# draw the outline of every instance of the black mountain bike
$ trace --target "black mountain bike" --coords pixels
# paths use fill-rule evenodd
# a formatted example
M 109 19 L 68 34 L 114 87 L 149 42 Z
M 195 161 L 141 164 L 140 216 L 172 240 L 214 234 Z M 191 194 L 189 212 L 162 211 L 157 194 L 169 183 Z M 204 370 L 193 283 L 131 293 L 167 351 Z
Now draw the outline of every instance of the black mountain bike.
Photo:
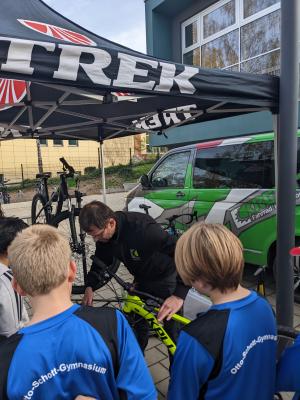
M 193 221 L 197 222 L 198 218 L 197 211 L 192 212 L 194 213 L 175 214 L 167 218 L 166 217 L 166 222 L 161 223 L 162 228 L 171 236 L 175 236 L 177 239 L 183 232 L 179 229 L 177 228 L 176 223 L 180 221 L 177 220 L 185 221 L 180 224 L 183 225 L 190 225 Z M 145 204 L 140 204 L 139 207 L 140 209 L 144 210 L 147 215 L 149 215 L 149 209 L 152 207 Z
M 39 180 L 38 187 L 38 191 L 33 198 L 32 202 L 31 211 L 32 224 L 41 223 L 45 223 L 57 227 L 69 240 L 72 253 L 72 257 L 76 263 L 77 267 L 77 275 L 72 290 L 73 294 L 84 294 L 87 273 L 90 266 L 90 256 L 94 254 L 95 248 L 93 241 L 88 239 L 85 233 L 80 227 L 78 219 L 80 211 L 82 207 L 82 197 L 85 195 L 79 191 L 79 175 L 75 173 L 74 168 L 63 158 L 59 158 L 63 166 L 63 170 L 60 174 L 60 183 L 58 188 L 49 196 L 48 183 L 51 173 L 43 173 L 36 176 Z M 70 178 L 75 179 L 76 185 L 74 196 L 69 195 L 67 180 Z M 75 197 L 75 203 L 71 200 Z
M 10 195 L 8 192 L 6 184 L 9 181 L 4 180 L 2 173 L 1 175 L 0 173 L 0 204 L 9 204 L 10 202 Z

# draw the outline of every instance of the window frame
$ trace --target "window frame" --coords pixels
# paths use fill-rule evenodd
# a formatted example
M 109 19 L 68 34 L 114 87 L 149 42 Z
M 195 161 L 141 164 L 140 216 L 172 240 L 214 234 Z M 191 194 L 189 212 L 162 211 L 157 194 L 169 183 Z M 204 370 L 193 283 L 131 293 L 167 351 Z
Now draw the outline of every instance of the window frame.
M 184 55 L 189 52 L 198 48 L 200 53 L 200 69 L 202 66 L 202 46 L 238 28 L 239 40 L 239 62 L 222 68 L 221 69 L 227 70 L 232 67 L 237 66 L 239 71 L 241 70 L 241 65 L 242 63 L 259 57 L 280 49 L 280 47 L 258 55 L 248 59 L 241 60 L 241 28 L 246 25 L 281 8 L 281 1 L 278 2 L 246 18 L 243 18 L 244 10 L 244 0 L 234 0 L 235 4 L 235 23 L 224 29 L 204 39 L 204 26 L 203 21 L 205 16 L 229 2 L 232 0 L 220 0 L 209 7 L 183 21 L 181 24 L 181 58 L 182 64 Z M 195 44 L 185 47 L 185 27 L 194 22 L 197 22 L 197 41 Z

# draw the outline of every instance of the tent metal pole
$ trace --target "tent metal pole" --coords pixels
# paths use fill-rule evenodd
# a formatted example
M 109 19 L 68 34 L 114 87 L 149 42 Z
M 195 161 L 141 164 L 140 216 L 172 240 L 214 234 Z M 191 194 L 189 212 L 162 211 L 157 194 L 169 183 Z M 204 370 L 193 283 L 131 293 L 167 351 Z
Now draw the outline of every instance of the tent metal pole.
M 278 140 L 278 169 L 277 206 L 277 246 L 276 250 L 277 266 L 277 271 L 276 310 L 278 323 L 282 325 L 293 326 L 294 288 L 293 263 L 288 251 L 294 246 L 295 238 L 295 206 L 296 184 L 297 149 L 297 127 L 299 76 L 298 63 L 299 63 L 297 43 L 299 22 L 299 0 L 285 0 L 281 2 L 281 68 L 280 91 L 279 117 L 278 122 L 279 131 Z
M 107 204 L 106 191 L 106 182 L 105 175 L 104 158 L 103 141 L 100 141 L 100 149 L 101 167 L 102 187 L 103 204 Z

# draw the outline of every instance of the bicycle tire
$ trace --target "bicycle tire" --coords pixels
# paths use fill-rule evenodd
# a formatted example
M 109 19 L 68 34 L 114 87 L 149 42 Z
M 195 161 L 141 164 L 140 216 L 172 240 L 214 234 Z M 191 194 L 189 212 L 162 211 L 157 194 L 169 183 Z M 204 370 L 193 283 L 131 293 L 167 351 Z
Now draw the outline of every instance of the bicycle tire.
M 277 328 L 278 336 L 279 336 L 283 338 L 290 339 L 288 340 L 294 341 L 300 333 L 295 329 L 293 328 L 280 325 L 279 324 Z
M 56 208 L 54 212 L 54 214 L 56 217 L 62 212 L 63 204 L 64 201 L 63 198 L 61 191 L 59 191 L 58 195 L 58 199 L 56 203 Z
M 86 273 L 90 266 L 92 262 L 90 256 L 94 254 L 94 245 L 90 246 L 92 241 L 88 242 L 86 241 L 86 237 L 80 238 L 79 233 L 79 217 L 80 209 L 76 208 L 74 210 L 75 224 L 77 228 L 77 238 L 79 245 L 76 249 L 71 233 L 69 217 L 70 217 L 70 212 L 66 210 L 55 216 L 50 220 L 49 224 L 59 229 L 64 235 L 68 237 L 72 253 L 72 257 L 76 263 L 77 269 L 75 280 L 72 287 L 72 294 L 79 295 L 84 294 L 85 288 Z M 93 246 L 92 250 L 88 249 Z
M 43 223 L 49 223 L 49 215 L 45 207 L 46 205 L 46 200 L 42 194 L 38 193 L 36 193 L 33 198 L 32 200 L 31 207 L 31 218 L 32 224 Z M 39 212 L 38 205 L 40 202 L 42 207 L 42 212 Z

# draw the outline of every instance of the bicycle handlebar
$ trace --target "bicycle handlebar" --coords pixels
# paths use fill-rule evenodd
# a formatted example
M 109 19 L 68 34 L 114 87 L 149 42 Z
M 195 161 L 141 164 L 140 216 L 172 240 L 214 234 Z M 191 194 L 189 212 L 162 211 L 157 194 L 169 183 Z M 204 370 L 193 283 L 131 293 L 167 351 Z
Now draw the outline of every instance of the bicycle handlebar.
M 73 175 L 75 172 L 74 168 L 70 165 L 68 163 L 65 159 L 66 158 L 63 157 L 59 158 L 59 161 L 63 164 L 63 168 L 64 170 L 68 170 L 68 173 L 71 175 Z
M 105 264 L 99 259 L 95 256 L 91 256 L 92 261 L 97 265 L 101 271 L 100 274 L 104 276 L 105 276 L 106 273 L 110 278 L 114 278 L 120 285 L 122 287 L 128 292 L 131 294 L 134 294 L 138 296 L 145 297 L 149 299 L 154 301 L 160 305 L 162 305 L 164 301 L 164 300 L 158 297 L 156 297 L 148 293 L 140 291 L 135 289 L 133 284 L 123 281 L 119 276 L 112 272 L 106 264 Z

